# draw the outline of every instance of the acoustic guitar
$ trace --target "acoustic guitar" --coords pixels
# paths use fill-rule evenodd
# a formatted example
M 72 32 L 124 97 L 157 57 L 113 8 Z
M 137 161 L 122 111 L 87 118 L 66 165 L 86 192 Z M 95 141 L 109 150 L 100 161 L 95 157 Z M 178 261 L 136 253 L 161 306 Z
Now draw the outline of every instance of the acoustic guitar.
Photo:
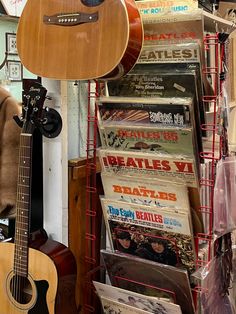
M 17 192 L 16 213 L 15 232 L 14 243 L 0 242 L 0 276 L 1 280 L 0 289 L 0 313 L 5 314 L 77 314 L 75 299 L 76 265 L 74 257 L 68 248 L 62 244 L 52 240 L 47 237 L 45 232 L 38 232 L 33 239 L 29 236 L 29 222 L 30 204 L 31 176 L 32 136 L 34 128 L 41 122 L 42 107 L 46 93 L 46 89 L 39 84 L 34 84 L 25 96 L 25 100 L 23 106 L 23 127 L 20 137 L 19 162 Z
M 140 14 L 137 8 L 134 0 L 28 0 L 19 21 L 17 33 L 17 48 L 22 63 L 28 70 L 40 76 L 54 79 L 67 80 L 83 80 L 103 78 L 104 79 L 111 79 L 118 78 L 130 71 L 138 59 L 142 47 L 143 39 L 143 29 Z

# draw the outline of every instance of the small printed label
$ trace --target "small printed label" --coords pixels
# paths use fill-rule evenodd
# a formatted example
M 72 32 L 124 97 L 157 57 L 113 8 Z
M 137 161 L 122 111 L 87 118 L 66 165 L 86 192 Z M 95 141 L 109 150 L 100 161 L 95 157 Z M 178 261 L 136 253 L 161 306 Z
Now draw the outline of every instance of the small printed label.
M 184 87 L 176 83 L 175 82 L 173 86 L 175 86 L 173 87 L 182 92 L 183 92 L 187 91 L 186 90 Z

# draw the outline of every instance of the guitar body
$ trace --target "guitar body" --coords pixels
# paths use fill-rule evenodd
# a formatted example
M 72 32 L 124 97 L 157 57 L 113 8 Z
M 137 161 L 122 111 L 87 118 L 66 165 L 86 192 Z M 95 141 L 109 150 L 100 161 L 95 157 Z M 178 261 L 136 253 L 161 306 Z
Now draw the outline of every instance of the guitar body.
M 17 33 L 17 48 L 21 61 L 26 68 L 37 75 L 53 79 L 68 80 L 85 80 L 99 78 L 110 79 L 119 77 L 131 70 L 138 58 L 142 47 L 143 39 L 143 29 L 140 15 L 134 0 L 28 0 L 19 21 Z M 92 6 L 88 5 L 93 2 Z
M 33 244 L 37 249 L 29 247 L 28 281 L 24 286 L 18 285 L 13 289 L 11 281 L 14 275 L 13 270 L 13 264 L 15 245 L 12 243 L 0 243 L 0 276 L 1 280 L 0 285 L 0 294 L 1 314 L 8 314 L 12 313 L 17 314 L 73 314 L 77 313 L 75 299 L 76 264 L 73 256 L 69 250 L 63 245 L 55 241 L 47 239 Z M 20 293 L 20 288 L 27 297 L 22 301 L 17 301 L 13 294 L 16 289 L 18 296 Z

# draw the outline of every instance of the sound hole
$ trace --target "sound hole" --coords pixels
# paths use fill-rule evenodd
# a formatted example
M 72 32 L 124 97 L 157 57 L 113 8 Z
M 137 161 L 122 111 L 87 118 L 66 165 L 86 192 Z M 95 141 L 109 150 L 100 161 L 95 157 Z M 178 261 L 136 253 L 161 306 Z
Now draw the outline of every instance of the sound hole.
M 16 275 L 15 275 L 11 278 L 10 283 L 10 291 L 12 295 L 12 296 L 15 300 L 17 302 L 21 304 L 27 304 L 31 301 L 33 292 L 32 290 L 32 286 L 28 278 L 22 276 Z
M 90 7 L 94 7 L 99 5 L 103 3 L 105 1 L 103 0 L 81 0 L 81 1 L 85 6 Z

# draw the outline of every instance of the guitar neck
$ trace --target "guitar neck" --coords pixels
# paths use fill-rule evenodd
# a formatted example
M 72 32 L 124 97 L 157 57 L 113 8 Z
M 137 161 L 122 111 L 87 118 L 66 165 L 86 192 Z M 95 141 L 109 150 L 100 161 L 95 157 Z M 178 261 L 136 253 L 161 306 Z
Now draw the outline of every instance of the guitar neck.
M 20 139 L 19 158 L 18 179 L 17 190 L 16 213 L 15 236 L 15 244 L 14 265 L 14 269 L 15 273 L 21 276 L 27 276 L 28 270 L 28 248 L 29 226 L 29 216 L 31 201 L 31 179 L 32 157 L 32 134 L 21 133 Z

